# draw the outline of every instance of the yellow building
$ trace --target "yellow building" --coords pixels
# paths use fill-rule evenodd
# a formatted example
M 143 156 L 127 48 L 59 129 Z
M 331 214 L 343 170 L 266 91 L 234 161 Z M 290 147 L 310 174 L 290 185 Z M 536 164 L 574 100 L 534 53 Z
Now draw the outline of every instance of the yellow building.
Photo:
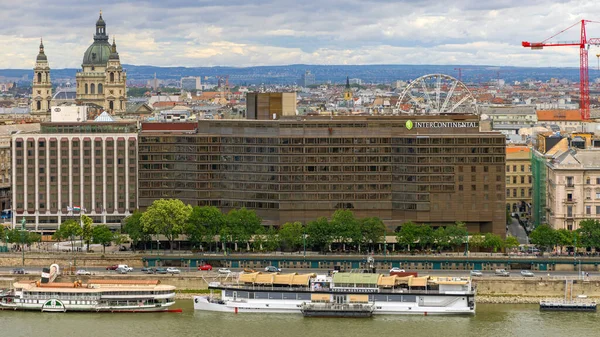
M 526 146 L 507 146 L 506 151 L 506 207 L 510 212 L 529 213 L 532 199 L 532 180 L 530 156 L 530 149 Z
M 77 86 L 76 87 L 76 100 L 77 104 L 86 105 L 107 111 L 112 114 L 124 113 L 126 109 L 126 74 L 121 65 L 114 38 L 112 45 L 108 42 L 109 38 L 106 32 L 106 24 L 102 17 L 102 12 L 96 24 L 96 32 L 93 43 L 86 51 L 83 58 L 82 69 L 76 75 Z

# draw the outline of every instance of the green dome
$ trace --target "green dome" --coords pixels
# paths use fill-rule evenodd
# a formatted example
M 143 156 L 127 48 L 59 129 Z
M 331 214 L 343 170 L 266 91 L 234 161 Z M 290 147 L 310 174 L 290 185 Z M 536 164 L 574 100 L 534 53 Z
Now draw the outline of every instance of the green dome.
M 83 66 L 89 65 L 102 66 L 106 66 L 107 63 L 112 51 L 111 45 L 107 41 L 101 40 L 96 40 L 86 51 L 83 58 Z

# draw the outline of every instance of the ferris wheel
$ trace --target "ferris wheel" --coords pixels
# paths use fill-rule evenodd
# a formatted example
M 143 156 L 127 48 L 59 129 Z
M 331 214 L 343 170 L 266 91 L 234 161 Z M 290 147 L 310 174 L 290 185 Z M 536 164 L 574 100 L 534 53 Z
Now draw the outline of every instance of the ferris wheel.
M 404 90 L 401 94 L 396 106 L 400 114 L 423 115 L 458 114 L 479 114 L 476 100 L 464 83 L 451 76 L 442 74 L 428 74 L 420 77 L 411 82 Z

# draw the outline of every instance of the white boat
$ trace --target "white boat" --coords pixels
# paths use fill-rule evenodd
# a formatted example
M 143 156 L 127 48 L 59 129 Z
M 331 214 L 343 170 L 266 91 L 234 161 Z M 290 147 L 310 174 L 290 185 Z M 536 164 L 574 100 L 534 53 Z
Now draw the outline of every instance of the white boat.
M 41 281 L 19 281 L 14 283 L 12 288 L 0 293 L 0 309 L 7 310 L 32 310 L 46 312 L 68 312 L 72 311 L 85 312 L 135 312 L 180 311 L 180 309 L 172 310 L 168 309 L 175 303 L 175 286 L 161 285 L 159 280 L 90 280 L 85 283 L 78 281 L 71 283 L 61 283 L 53 282 L 43 283 L 45 278 Z
M 332 276 L 309 274 L 280 274 L 242 273 L 234 284 L 210 283 L 211 296 L 194 296 L 194 309 L 199 310 L 238 313 L 295 313 L 307 316 L 317 316 L 321 313 L 326 316 L 344 316 L 344 308 L 348 308 L 348 316 L 352 316 L 351 311 L 357 308 L 364 312 L 369 311 L 374 315 L 385 314 L 417 314 L 422 315 L 445 314 L 475 314 L 475 289 L 468 277 L 427 277 L 405 276 L 359 273 L 336 273 Z M 212 295 L 216 289 L 221 291 L 220 299 Z M 324 313 L 323 308 L 327 308 L 328 312 Z

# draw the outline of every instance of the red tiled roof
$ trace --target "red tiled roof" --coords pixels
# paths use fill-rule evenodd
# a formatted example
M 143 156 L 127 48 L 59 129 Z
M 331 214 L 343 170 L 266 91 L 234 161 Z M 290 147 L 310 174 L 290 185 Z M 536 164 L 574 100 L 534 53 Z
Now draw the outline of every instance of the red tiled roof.
M 537 115 L 538 121 L 582 121 L 581 115 L 579 110 L 538 110 Z

